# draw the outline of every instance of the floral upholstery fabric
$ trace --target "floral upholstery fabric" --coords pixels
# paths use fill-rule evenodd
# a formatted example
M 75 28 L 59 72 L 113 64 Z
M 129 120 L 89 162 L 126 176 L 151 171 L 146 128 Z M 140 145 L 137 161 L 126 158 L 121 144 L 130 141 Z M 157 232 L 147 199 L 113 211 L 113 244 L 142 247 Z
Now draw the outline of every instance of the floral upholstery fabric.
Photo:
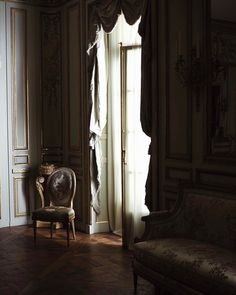
M 159 286 L 164 284 L 158 279 L 159 275 L 169 278 L 181 284 L 204 294 L 215 295 L 236 295 L 236 199 L 235 195 L 204 192 L 193 191 L 186 191 L 181 195 L 176 207 L 172 212 L 151 212 L 149 215 L 142 218 L 146 225 L 143 241 L 134 245 L 134 261 L 157 274 L 155 283 Z M 142 275 L 142 271 L 135 268 L 134 262 L 134 273 Z
M 181 239 L 159 239 L 140 242 L 134 245 L 134 256 L 135 260 L 141 263 L 154 271 L 184 284 L 205 294 L 218 295 L 216 294 L 229 295 L 236 295 L 236 255 L 230 251 L 214 245 L 195 240 Z
M 65 168 L 61 169 L 59 169 L 52 173 L 49 177 L 47 183 L 47 187 L 46 194 L 52 205 L 57 206 L 71 207 L 69 206 L 72 204 L 70 204 L 72 197 L 74 193 L 74 185 L 75 181 L 73 179 L 73 175 L 69 169 Z

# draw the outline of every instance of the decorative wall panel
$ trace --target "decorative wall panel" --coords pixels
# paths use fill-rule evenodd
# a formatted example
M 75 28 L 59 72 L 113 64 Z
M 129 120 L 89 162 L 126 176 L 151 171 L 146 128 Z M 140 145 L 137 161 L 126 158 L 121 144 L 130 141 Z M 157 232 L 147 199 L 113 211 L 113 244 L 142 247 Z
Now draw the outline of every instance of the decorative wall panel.
M 53 157 L 60 157 L 63 144 L 63 125 L 62 102 L 62 55 L 61 17 L 60 13 L 41 13 L 41 55 L 42 59 L 41 84 L 42 108 L 42 149 L 45 155 L 53 151 Z
M 1 186 L 1 182 L 0 184 L 0 221 L 2 218 L 2 199 Z
M 223 171 L 205 170 L 197 169 L 196 174 L 196 182 L 201 185 L 205 185 L 209 186 L 214 187 L 220 190 L 235 190 L 236 188 L 235 180 L 236 178 L 236 174 L 234 173 L 228 173 Z
M 14 198 L 14 211 L 15 217 L 18 217 L 25 216 L 29 215 L 29 181 L 27 176 L 21 175 L 23 176 L 14 176 L 13 178 Z
M 208 106 L 208 110 L 207 114 L 208 118 L 207 147 L 207 159 L 216 161 L 221 160 L 224 165 L 235 165 L 236 159 L 236 111 L 235 92 L 236 70 L 236 16 L 235 21 L 231 22 L 220 19 L 221 20 L 211 20 L 210 30 L 211 38 L 210 47 L 212 62 L 212 78 L 211 85 L 209 85 Z
M 165 187 L 164 190 L 165 206 L 166 209 L 169 210 L 173 209 L 173 208 L 175 205 L 178 198 L 178 189 L 176 189 Z
M 193 77 L 195 73 L 192 66 L 193 62 L 205 56 L 203 43 L 199 41 L 203 36 L 204 18 L 205 0 L 158 0 L 157 16 L 159 25 L 156 33 L 158 42 L 158 60 L 156 63 L 158 70 L 158 123 L 157 129 L 158 136 L 157 153 L 159 177 L 159 191 L 158 200 L 160 209 L 163 209 L 172 207 L 179 194 L 166 192 L 165 186 L 170 186 L 179 191 L 179 182 L 192 184 L 196 184 L 196 169 L 202 168 L 203 164 L 202 156 L 203 144 L 203 131 L 204 121 L 203 107 L 205 90 L 202 86 L 197 96 L 195 81 Z
M 79 167 L 83 166 L 82 165 L 82 159 L 81 155 L 79 156 L 69 156 L 69 165 L 75 165 Z
M 77 3 L 76 5 L 69 7 L 67 13 L 67 34 L 68 42 L 67 40 L 68 48 L 67 56 L 68 64 L 68 123 L 69 151 L 77 151 L 81 150 L 81 122 L 82 118 L 81 101 L 81 87 L 80 83 L 81 79 L 80 70 L 81 72 L 80 57 L 80 28 L 79 24 L 80 17 L 79 10 L 79 6 Z
M 40 23 L 39 13 L 33 8 L 18 4 L 9 3 L 5 4 L 6 24 L 6 39 L 5 48 L 7 56 L 7 66 L 6 70 L 7 80 L 7 84 L 8 124 L 8 141 L 8 148 L 9 152 L 8 157 L 8 166 L 9 176 L 8 187 L 9 193 L 4 195 L 9 197 L 9 211 L 10 217 L 9 224 L 12 226 L 16 225 L 27 224 L 30 220 L 29 216 L 30 208 L 34 202 L 33 194 L 34 190 L 34 182 L 30 180 L 30 176 L 34 176 L 34 168 L 37 164 L 39 153 L 39 142 L 40 134 L 38 125 L 39 111 L 39 87 L 40 83 L 39 74 L 40 69 L 39 65 L 39 27 Z
M 192 180 L 192 173 L 191 169 L 180 168 L 176 167 L 166 167 L 166 179 L 172 181 L 179 182 L 177 181 L 182 180 L 186 182 L 191 182 Z
M 29 132 L 28 127 L 28 88 L 27 81 L 28 83 L 27 60 L 27 11 L 22 9 L 12 8 L 11 11 L 11 25 L 12 63 L 12 116 L 13 120 L 12 124 L 13 148 L 15 150 L 28 150 L 29 146 L 29 140 L 28 136 Z
M 0 169 L 0 227 L 9 226 L 9 198 L 5 196 L 9 196 L 9 176 L 7 172 L 8 162 L 8 143 L 7 139 L 8 133 L 8 129 L 7 116 L 8 118 L 7 109 L 7 93 L 6 70 L 6 46 L 5 42 L 6 38 L 6 20 L 5 3 L 0 2 L 0 116 L 1 120 L 0 129 L 0 148 L 1 152 Z
M 189 2 L 192 1 L 180 0 L 168 0 L 166 3 L 166 31 L 167 29 L 166 46 L 166 158 L 185 160 L 191 160 L 191 97 L 187 87 L 183 87 L 178 79 L 175 69 L 175 64 L 180 54 L 187 60 L 188 58 L 189 46 L 188 42 L 189 34 L 188 27 L 189 29 Z
M 13 161 L 14 165 L 29 164 L 29 156 L 27 155 L 22 155 L 20 156 L 15 156 Z
M 4 0 L 7 2 L 19 3 L 31 5 L 36 6 L 41 6 L 52 7 L 62 5 L 72 0 Z

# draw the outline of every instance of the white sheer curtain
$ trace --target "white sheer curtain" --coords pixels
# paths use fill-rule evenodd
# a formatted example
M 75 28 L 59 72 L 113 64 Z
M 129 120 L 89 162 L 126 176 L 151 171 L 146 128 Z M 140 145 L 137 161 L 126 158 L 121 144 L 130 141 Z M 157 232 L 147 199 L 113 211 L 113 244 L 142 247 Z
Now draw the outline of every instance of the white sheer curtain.
M 91 86 L 91 92 L 92 104 L 90 122 L 90 167 L 91 189 L 91 204 L 95 212 L 98 214 L 100 213 L 100 198 L 99 198 L 101 183 L 101 158 L 102 158 L 100 137 L 105 126 L 107 121 L 107 71 L 106 40 L 105 35 L 102 29 L 97 36 L 97 52 L 96 59 L 92 74 Z
M 121 15 L 113 31 L 109 36 L 108 49 L 108 100 L 108 210 L 110 226 L 112 231 L 117 234 L 122 234 L 122 192 L 121 139 L 121 106 L 120 79 L 121 75 L 120 70 L 120 46 L 133 45 L 141 45 L 141 40 L 138 31 L 139 20 L 132 26 L 128 25 L 122 15 Z M 145 175 L 142 185 L 139 179 L 137 173 L 126 173 L 126 181 L 125 206 L 126 234 L 131 242 L 136 235 L 140 236 L 142 232 L 142 227 L 141 216 L 146 214 L 147 210 L 144 205 L 145 189 L 145 182 L 147 174 L 145 169 L 142 165 L 137 169 L 144 171 Z M 133 122 L 135 125 L 140 124 L 140 86 L 141 82 L 140 77 L 140 72 L 138 77 L 132 76 L 134 74 L 128 73 L 129 83 L 133 93 L 139 99 L 132 102 L 132 98 L 128 101 L 134 105 L 127 107 L 131 110 L 136 107 L 138 115 Z M 140 161 L 134 153 L 136 144 L 141 145 L 143 138 L 135 139 L 141 141 L 134 143 L 133 135 L 127 139 L 128 148 L 127 152 L 129 165 L 129 169 L 133 170 L 138 168 L 133 165 L 140 165 Z M 140 54 L 136 55 L 132 53 L 132 58 L 128 60 L 135 65 L 140 64 Z M 138 181 L 142 187 L 137 187 Z M 127 118 L 131 119 L 131 115 Z M 136 191 L 133 190 L 136 186 Z M 147 154 L 147 149 L 145 153 Z

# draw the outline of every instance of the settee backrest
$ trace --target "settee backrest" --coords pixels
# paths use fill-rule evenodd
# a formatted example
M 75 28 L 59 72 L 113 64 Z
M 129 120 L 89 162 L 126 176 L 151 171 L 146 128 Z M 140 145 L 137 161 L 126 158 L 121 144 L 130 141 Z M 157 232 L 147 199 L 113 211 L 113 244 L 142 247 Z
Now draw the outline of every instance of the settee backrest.
M 185 232 L 189 238 L 191 238 L 215 244 L 230 249 L 236 249 L 236 195 L 221 195 L 205 193 L 189 192 L 184 192 L 179 212 L 181 223 L 185 228 Z

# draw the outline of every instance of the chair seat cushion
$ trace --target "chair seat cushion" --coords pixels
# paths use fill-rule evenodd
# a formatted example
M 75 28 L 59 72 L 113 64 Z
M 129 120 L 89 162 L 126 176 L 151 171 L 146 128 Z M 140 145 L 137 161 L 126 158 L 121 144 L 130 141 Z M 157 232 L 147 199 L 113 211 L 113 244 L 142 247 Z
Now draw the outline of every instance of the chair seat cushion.
M 232 294 L 236 295 L 236 255 L 234 252 L 221 248 L 217 246 L 199 241 L 186 239 L 157 239 L 136 243 L 134 246 L 134 259 L 150 269 L 172 279 L 183 283 L 205 294 Z
M 75 218 L 75 213 L 73 209 L 71 208 L 59 206 L 48 206 L 46 207 L 40 208 L 32 212 L 32 220 L 36 220 L 54 222 L 68 222 Z

